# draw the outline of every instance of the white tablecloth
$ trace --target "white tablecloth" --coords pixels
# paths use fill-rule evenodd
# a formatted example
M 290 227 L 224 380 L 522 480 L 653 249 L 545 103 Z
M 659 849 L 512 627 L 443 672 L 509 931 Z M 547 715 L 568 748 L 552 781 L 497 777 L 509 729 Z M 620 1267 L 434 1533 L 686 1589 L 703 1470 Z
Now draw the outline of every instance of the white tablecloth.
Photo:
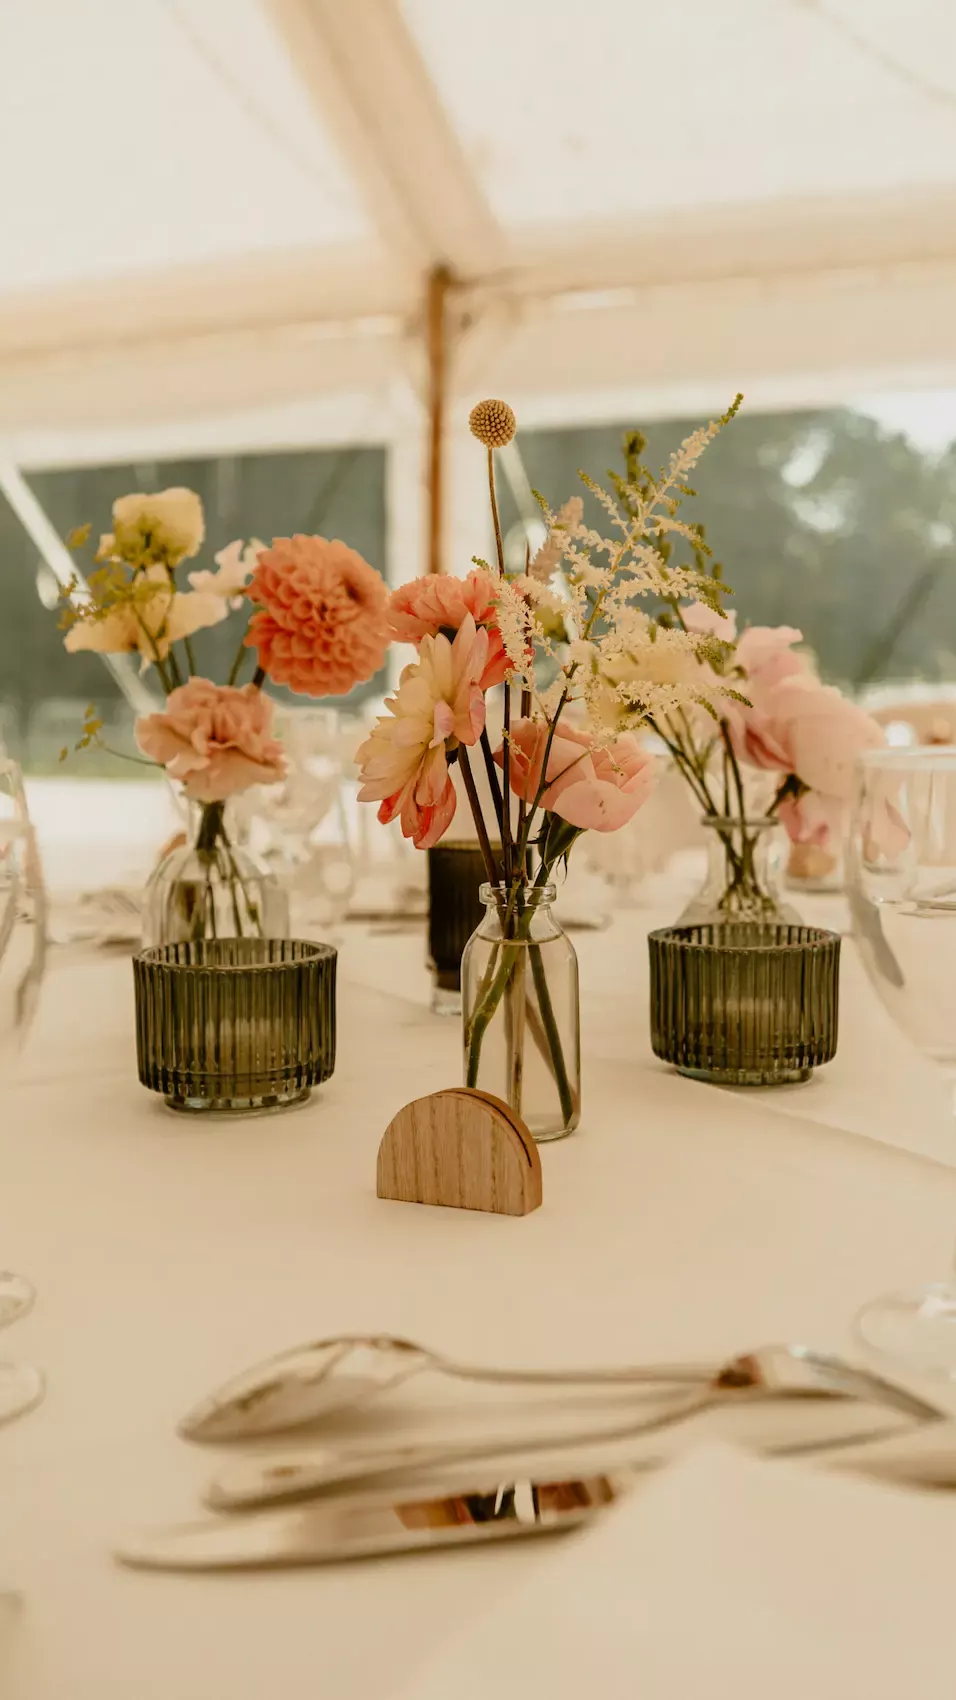
M 132 1047 L 132 986 L 128 961 L 88 959 L 56 966 L 27 1052 L 0 1090 L 0 1248 L 4 1264 L 30 1274 L 41 1294 L 33 1316 L 3 1335 L 2 1350 L 43 1363 L 51 1381 L 45 1405 L 0 1433 L 0 1586 L 18 1586 L 25 1598 L 4 1647 L 3 1700 L 316 1700 L 382 1700 L 408 1681 L 436 1641 L 456 1633 L 540 1559 L 532 1547 L 302 1573 L 195 1578 L 128 1572 L 110 1560 L 110 1542 L 130 1526 L 191 1516 L 212 1458 L 174 1438 L 175 1420 L 220 1378 L 284 1344 L 349 1331 L 393 1331 L 474 1360 L 525 1365 L 725 1356 L 764 1341 L 804 1338 L 822 1346 L 847 1346 L 849 1318 L 872 1292 L 946 1273 L 956 1228 L 956 1144 L 929 1073 L 888 1024 L 847 947 L 840 1057 L 807 1087 L 747 1094 L 692 1085 L 661 1068 L 649 1054 L 644 930 L 668 915 L 631 910 L 606 932 L 575 935 L 582 968 L 584 1115 L 578 1136 L 544 1150 L 544 1207 L 524 1220 L 391 1204 L 374 1197 L 376 1147 L 389 1118 L 406 1099 L 458 1080 L 457 1024 L 429 1015 L 422 935 L 347 929 L 340 941 L 340 1054 L 334 1079 L 301 1112 L 213 1127 L 176 1119 L 137 1085 Z

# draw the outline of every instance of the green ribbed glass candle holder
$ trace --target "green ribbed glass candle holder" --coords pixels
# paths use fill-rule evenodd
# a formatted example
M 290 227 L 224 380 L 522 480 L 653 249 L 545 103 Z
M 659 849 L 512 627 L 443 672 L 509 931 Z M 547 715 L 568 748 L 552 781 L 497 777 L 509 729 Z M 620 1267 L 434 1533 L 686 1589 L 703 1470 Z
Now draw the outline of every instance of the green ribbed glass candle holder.
M 313 1087 L 332 1076 L 335 1059 L 335 990 L 337 951 L 330 945 L 283 939 L 235 938 L 166 944 L 143 950 L 134 959 L 138 1071 L 143 1086 L 163 1094 L 170 1108 L 185 1112 L 260 1113 L 305 1100 Z
M 814 1068 L 832 1059 L 837 1047 L 840 936 L 819 928 L 769 922 L 678 926 L 649 933 L 651 1035 L 653 1052 L 689 1077 L 729 1085 L 767 1086 L 808 1080 Z

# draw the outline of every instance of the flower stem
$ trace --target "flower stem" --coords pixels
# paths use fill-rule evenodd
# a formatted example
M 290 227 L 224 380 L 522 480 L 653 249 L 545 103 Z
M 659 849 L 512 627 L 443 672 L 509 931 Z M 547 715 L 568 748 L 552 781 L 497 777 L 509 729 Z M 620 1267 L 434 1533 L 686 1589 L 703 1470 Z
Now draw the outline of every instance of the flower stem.
M 502 796 L 502 806 L 500 816 L 502 855 L 505 883 L 510 884 L 515 875 L 513 838 L 511 823 L 511 747 L 510 743 L 511 697 L 510 679 L 506 677 L 503 684 Z M 489 493 L 494 529 L 499 577 L 504 579 L 505 567 L 502 536 L 497 502 L 493 448 L 489 446 L 487 452 Z
M 196 840 L 196 848 L 201 855 L 210 856 L 214 853 L 217 844 L 223 832 L 224 816 L 224 804 L 220 802 L 206 803 L 202 807 L 199 827 Z
M 515 876 L 514 853 L 511 825 L 511 735 L 510 722 L 511 688 L 510 680 L 506 678 L 503 685 L 504 696 L 503 705 L 502 801 L 501 829 L 502 854 L 505 882 L 510 885 Z
M 230 688 L 235 685 L 237 679 L 247 652 L 248 652 L 243 639 L 240 643 L 227 680 L 227 684 Z
M 481 733 L 480 743 L 487 776 L 500 832 L 501 826 L 503 799 L 497 770 L 486 726 Z
M 494 890 L 498 885 L 498 873 L 471 767 L 466 746 L 460 745 L 458 751 L 459 765 L 471 809 L 488 880 Z
M 505 567 L 502 536 L 496 494 L 494 463 L 494 449 L 489 445 L 487 452 L 489 489 L 495 537 L 497 560 L 499 575 L 503 577 L 505 573 Z
M 529 951 L 538 1006 L 547 1037 L 562 1112 L 566 1125 L 572 1118 L 575 1107 L 574 1098 L 570 1088 L 560 1035 L 553 1008 L 540 946 L 536 944 L 530 944 Z
M 519 1111 L 523 1074 L 525 1021 L 555 1081 L 562 1113 L 567 1123 L 577 1107 L 569 1079 L 540 945 L 530 937 L 535 911 L 534 905 L 525 903 L 525 888 L 516 885 L 509 893 L 508 906 L 501 920 L 502 932 L 501 951 L 496 941 L 476 997 L 474 1013 L 464 1035 L 467 1052 L 466 1084 L 473 1087 L 477 1083 L 484 1035 L 504 997 L 505 1009 L 509 1098 L 512 1107 Z M 524 992 L 524 952 L 530 959 L 537 1009 Z M 552 865 L 542 863 L 531 888 L 535 892 L 548 883 Z

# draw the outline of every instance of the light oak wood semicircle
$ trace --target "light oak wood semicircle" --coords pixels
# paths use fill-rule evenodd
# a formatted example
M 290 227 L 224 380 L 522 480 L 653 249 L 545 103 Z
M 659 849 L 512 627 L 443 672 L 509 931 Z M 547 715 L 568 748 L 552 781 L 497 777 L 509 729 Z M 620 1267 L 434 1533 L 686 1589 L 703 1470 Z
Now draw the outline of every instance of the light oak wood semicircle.
M 440 1090 L 406 1104 L 390 1122 L 379 1147 L 377 1166 L 377 1194 L 383 1198 L 517 1215 L 527 1214 L 542 1203 L 542 1176 L 539 1152 L 527 1127 L 504 1102 L 486 1093 L 463 1087 Z

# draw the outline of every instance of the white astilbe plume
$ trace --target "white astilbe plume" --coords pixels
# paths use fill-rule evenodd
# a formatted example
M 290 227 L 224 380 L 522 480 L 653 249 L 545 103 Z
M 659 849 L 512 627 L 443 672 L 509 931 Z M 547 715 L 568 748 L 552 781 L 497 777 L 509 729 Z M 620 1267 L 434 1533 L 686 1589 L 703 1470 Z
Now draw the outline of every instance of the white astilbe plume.
M 656 479 L 642 466 L 632 480 L 614 478 L 614 495 L 582 474 L 583 482 L 611 521 L 610 536 L 584 523 L 582 499 L 574 497 L 554 513 L 544 508 L 549 533 L 523 576 L 500 584 L 496 618 L 514 675 L 531 688 L 534 717 L 550 722 L 563 712 L 585 716 L 592 733 L 603 743 L 647 723 L 699 723 L 707 708 L 718 714 L 728 692 L 714 668 L 713 639 L 686 629 L 675 608 L 699 602 L 719 610 L 723 587 L 696 567 L 669 564 L 670 540 L 689 543 L 698 561 L 708 553 L 699 530 L 676 517 L 687 475 L 721 427 L 736 412 L 737 401 L 726 415 L 688 436 Z M 535 652 L 541 663 L 542 678 L 535 679 Z M 661 623 L 661 602 L 669 612 Z
M 534 635 L 532 609 L 529 601 L 518 586 L 506 579 L 500 580 L 496 600 L 496 620 L 506 652 L 515 676 L 529 684 L 533 685 L 533 653 L 532 646 Z
M 564 503 L 555 516 L 549 516 L 549 530 L 545 540 L 532 559 L 528 570 L 530 577 L 539 582 L 547 583 L 562 561 L 569 536 L 581 523 L 583 515 L 583 501 L 581 497 L 574 496 Z

